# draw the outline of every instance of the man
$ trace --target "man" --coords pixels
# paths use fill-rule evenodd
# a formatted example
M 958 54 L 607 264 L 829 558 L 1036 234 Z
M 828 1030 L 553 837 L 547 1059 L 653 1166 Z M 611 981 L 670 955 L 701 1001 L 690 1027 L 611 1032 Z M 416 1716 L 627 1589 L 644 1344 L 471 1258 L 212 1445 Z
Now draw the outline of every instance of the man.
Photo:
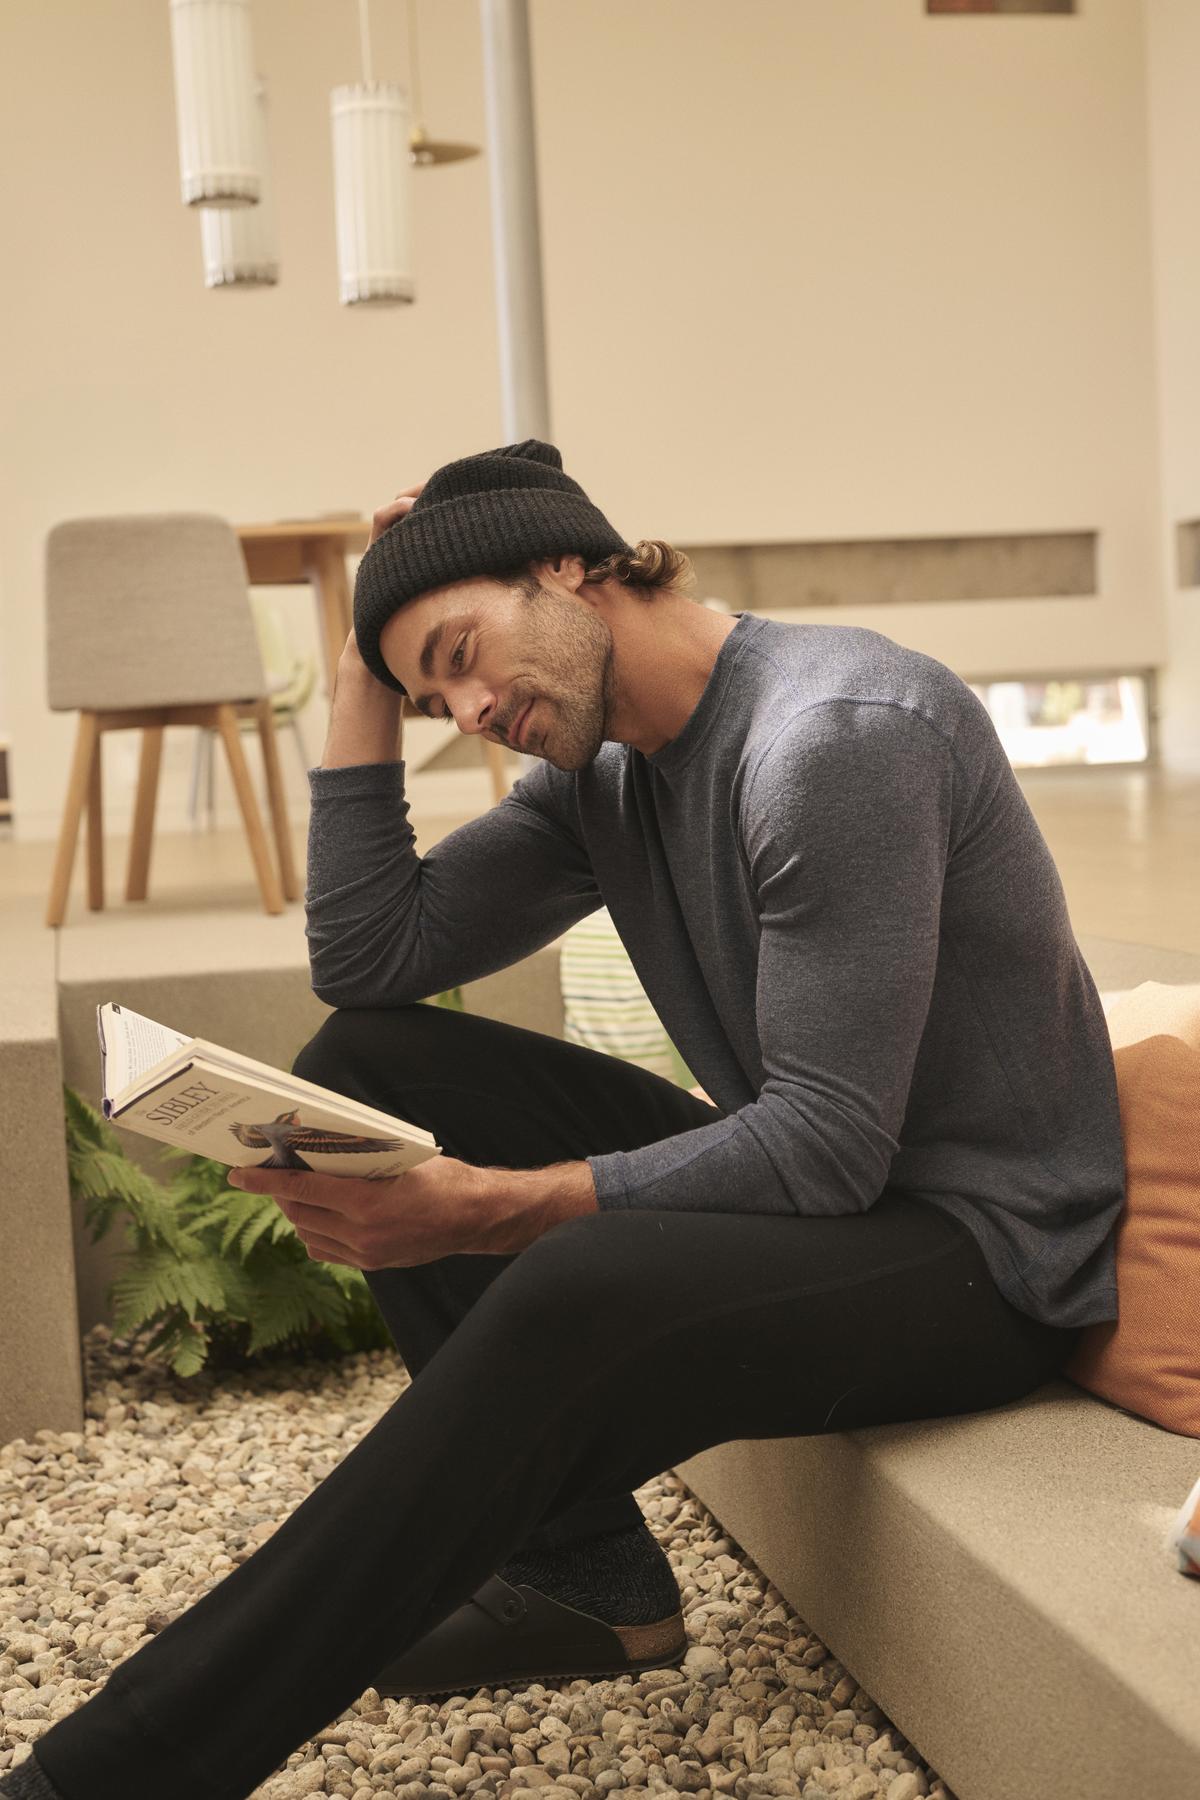
M 963 1413 L 1015 1400 L 1059 1371 L 1085 1325 L 1117 1317 L 1113 1230 L 1125 1193 L 1113 1056 L 1101 1003 L 1073 936 L 1058 875 L 984 707 L 945 665 L 867 629 L 714 616 L 686 596 L 687 560 L 657 540 L 628 545 L 564 470 L 557 448 L 531 439 L 450 463 L 381 512 L 356 580 L 354 629 L 341 659 L 323 764 L 313 771 L 306 912 L 313 988 L 334 1010 L 296 1061 L 296 1072 L 431 1130 L 444 1152 L 390 1183 L 250 1168 L 241 1185 L 274 1195 L 315 1256 L 363 1268 L 413 1379 L 385 1416 L 255 1554 L 116 1670 L 97 1697 L 49 1731 L 0 1792 L 49 1800 L 238 1800 L 370 1684 L 389 1694 L 462 1691 L 677 1663 L 688 1645 L 676 1586 L 631 1490 L 713 1443 Z M 420 1002 L 529 956 L 604 903 L 658 1015 L 715 1105 L 628 1063 L 534 1032 Z M 503 801 L 417 857 L 400 760 L 400 695 L 429 715 L 540 758 Z

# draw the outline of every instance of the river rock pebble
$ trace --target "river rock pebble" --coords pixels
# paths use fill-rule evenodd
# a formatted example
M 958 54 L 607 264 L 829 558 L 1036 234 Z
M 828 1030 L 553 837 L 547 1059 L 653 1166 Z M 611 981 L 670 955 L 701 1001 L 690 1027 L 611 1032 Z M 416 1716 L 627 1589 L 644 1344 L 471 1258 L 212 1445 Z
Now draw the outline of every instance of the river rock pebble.
M 956 1800 L 947 1786 L 680 1480 L 669 1472 L 639 1488 L 637 1498 L 680 1583 L 689 1647 L 680 1667 L 602 1679 L 522 1684 L 427 1700 L 384 1700 L 370 1688 L 261 1784 L 253 1800 L 297 1800 L 310 1795 L 424 1800 L 605 1800 L 611 1795 L 659 1800 Z M 402 1361 L 391 1351 L 364 1352 L 333 1362 L 278 1360 L 249 1372 L 205 1371 L 185 1383 L 97 1325 L 85 1338 L 86 1415 L 83 1433 L 42 1430 L 0 1448 L 0 1773 L 26 1759 L 39 1736 L 101 1688 L 112 1670 L 250 1554 L 374 1424 L 410 1381 Z

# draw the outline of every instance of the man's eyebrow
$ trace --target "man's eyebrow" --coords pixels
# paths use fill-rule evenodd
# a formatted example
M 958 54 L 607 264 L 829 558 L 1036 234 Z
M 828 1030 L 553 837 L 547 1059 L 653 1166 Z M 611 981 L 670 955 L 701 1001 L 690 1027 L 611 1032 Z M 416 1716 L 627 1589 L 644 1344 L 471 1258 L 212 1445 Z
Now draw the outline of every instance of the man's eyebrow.
M 432 676 L 434 655 L 446 631 L 462 623 L 465 615 L 459 615 L 452 619 L 442 618 L 427 634 L 420 654 L 419 663 L 421 674 L 428 679 Z M 413 703 L 426 717 L 434 718 L 428 709 L 428 696 L 423 695 L 419 696 L 411 696 Z
M 432 672 L 434 654 L 449 623 L 443 619 L 427 633 L 420 657 L 420 669 L 423 676 L 429 678 Z

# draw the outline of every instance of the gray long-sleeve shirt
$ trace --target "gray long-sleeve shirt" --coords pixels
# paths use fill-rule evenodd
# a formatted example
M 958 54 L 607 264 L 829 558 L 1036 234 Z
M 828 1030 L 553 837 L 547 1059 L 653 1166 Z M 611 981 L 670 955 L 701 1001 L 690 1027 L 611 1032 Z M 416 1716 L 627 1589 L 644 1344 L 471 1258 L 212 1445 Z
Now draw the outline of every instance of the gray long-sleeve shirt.
M 600 1209 L 634 1207 L 808 1215 L 865 1213 L 889 1183 L 953 1214 L 976 1236 L 1001 1294 L 1021 1312 L 1069 1327 L 1116 1319 L 1115 1224 L 1126 1194 L 1113 1050 L 1100 998 L 1074 937 L 1059 876 L 984 705 L 946 665 L 866 628 L 775 622 L 744 611 L 721 646 L 701 697 L 678 735 L 650 755 L 611 740 L 578 772 L 539 762 L 501 802 L 417 856 L 400 762 L 312 769 L 306 911 L 313 991 L 330 1006 L 402 1006 L 513 964 L 605 904 L 663 1026 L 723 1117 L 633 1151 L 588 1156 Z

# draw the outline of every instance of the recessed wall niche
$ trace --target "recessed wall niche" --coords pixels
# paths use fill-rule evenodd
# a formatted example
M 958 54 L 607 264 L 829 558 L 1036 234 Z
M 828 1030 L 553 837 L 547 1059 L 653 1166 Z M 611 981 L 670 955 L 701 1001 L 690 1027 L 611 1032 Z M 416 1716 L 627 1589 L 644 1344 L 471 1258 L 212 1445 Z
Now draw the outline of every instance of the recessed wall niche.
M 1039 14 L 1070 14 L 1076 11 L 1074 0 L 926 0 L 926 12 L 935 15 Z
M 1200 520 L 1177 521 L 1176 532 L 1176 546 L 1177 560 L 1176 585 L 1180 588 L 1200 588 Z
M 693 598 L 723 598 L 732 610 L 769 611 L 786 608 L 1092 596 L 1097 592 L 1098 533 L 1089 531 L 958 537 L 677 546 L 688 554 L 698 576 Z

